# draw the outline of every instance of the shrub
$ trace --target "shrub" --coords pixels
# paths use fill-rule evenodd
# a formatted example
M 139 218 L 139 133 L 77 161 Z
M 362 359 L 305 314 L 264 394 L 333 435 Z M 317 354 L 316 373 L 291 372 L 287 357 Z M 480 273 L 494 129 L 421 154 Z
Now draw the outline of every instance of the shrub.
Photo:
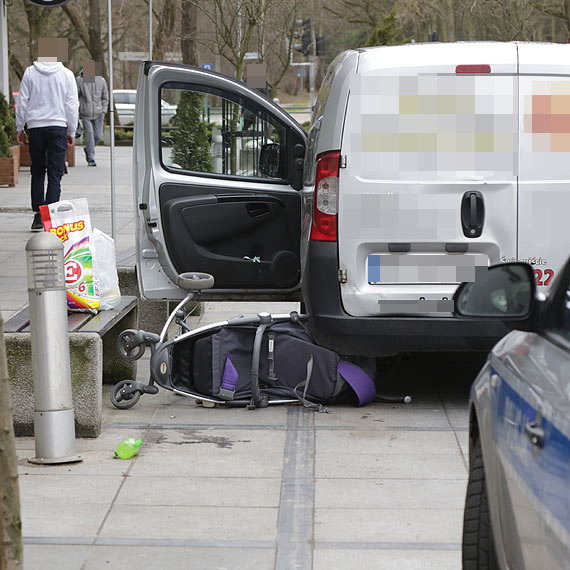
M 211 141 L 211 129 L 206 121 L 203 121 L 201 116 L 202 112 L 203 95 L 195 92 L 185 91 L 181 94 L 176 115 L 173 119 L 173 123 L 176 127 L 170 137 L 173 143 L 172 156 L 173 161 L 183 169 L 201 172 L 212 172 L 212 165 L 210 149 Z
M 0 157 L 10 157 L 9 148 L 17 143 L 17 136 L 14 109 L 10 107 L 3 93 L 0 92 Z

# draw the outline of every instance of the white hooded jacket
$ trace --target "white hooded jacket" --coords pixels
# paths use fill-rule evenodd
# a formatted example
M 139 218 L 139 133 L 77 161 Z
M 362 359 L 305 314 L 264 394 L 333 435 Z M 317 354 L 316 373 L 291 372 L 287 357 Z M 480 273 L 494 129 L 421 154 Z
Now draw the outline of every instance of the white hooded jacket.
M 18 132 L 23 130 L 25 123 L 29 129 L 39 127 L 58 126 L 67 127 L 69 135 L 74 137 L 78 122 L 78 96 L 76 82 L 72 71 L 63 66 L 61 62 L 36 61 L 26 69 L 20 85 L 18 104 L 16 108 L 16 124 Z

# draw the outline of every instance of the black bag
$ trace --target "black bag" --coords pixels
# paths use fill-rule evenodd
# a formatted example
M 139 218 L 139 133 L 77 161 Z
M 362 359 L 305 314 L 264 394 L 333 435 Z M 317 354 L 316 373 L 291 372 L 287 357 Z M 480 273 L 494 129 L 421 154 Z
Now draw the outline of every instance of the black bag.
M 300 399 L 306 405 L 317 404 L 350 403 L 361 406 L 375 398 L 375 359 L 340 359 L 336 353 L 315 344 L 303 322 L 282 322 L 269 325 L 262 333 L 256 359 L 254 347 L 259 325 L 226 326 L 214 334 L 174 345 L 173 354 L 173 383 L 181 388 L 229 401 L 256 399 L 256 385 L 263 397 L 271 399 Z

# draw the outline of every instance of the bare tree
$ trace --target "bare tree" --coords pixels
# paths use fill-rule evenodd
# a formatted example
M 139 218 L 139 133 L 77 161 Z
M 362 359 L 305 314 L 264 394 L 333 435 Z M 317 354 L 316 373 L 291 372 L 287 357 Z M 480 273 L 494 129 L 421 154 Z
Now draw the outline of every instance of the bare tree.
M 19 570 L 23 568 L 23 561 L 22 538 L 17 466 L 17 461 L 15 449 L 13 423 L 10 402 L 10 390 L 9 386 L 2 317 L 0 315 L 0 486 L 2 497 L 0 504 L 0 530 L 2 547 L 0 551 L 0 570 Z
M 199 65 L 197 44 L 198 34 L 198 15 L 199 5 L 198 1 L 188 0 L 182 0 L 182 20 L 181 43 L 182 59 L 184 63 L 196 66 Z

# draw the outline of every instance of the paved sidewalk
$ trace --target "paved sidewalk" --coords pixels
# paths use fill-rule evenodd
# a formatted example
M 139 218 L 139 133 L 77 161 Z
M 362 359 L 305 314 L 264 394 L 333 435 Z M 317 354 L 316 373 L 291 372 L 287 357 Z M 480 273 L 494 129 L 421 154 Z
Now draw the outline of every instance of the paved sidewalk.
M 464 362 L 452 363 L 448 369 L 412 360 L 381 376 L 387 387 L 405 385 L 415 398 L 412 406 L 373 404 L 361 409 L 337 406 L 331 414 L 316 414 L 296 405 L 249 411 L 242 409 L 204 408 L 163 390 L 156 396 L 145 395 L 133 409 L 120 411 L 111 406 L 108 387 L 104 387 L 102 436 L 94 440 L 77 440 L 77 451 L 85 458 L 81 464 L 39 467 L 26 462 L 34 453 L 34 438 L 17 438 L 26 570 L 176 569 L 337 570 L 349 569 L 456 570 L 461 566 L 461 529 L 467 473 L 467 429 L 466 396 L 474 371 L 465 371 Z M 0 189 L 0 306 L 4 319 L 27 303 L 24 245 L 30 237 L 29 174 L 22 170 L 20 183 L 16 189 Z M 84 166 L 82 149 L 78 148 L 76 166 L 64 177 L 62 198 L 88 197 L 93 224 L 109 234 L 111 227 L 108 148 L 97 147 L 97 169 Z M 131 182 L 131 147 L 117 147 L 117 249 L 119 256 L 134 246 Z M 208 303 L 198 322 L 210 322 L 238 313 L 256 312 L 256 305 Z M 138 457 L 125 461 L 113 459 L 113 448 L 128 436 L 144 440 Z M 139 362 L 139 380 L 148 378 L 148 359 Z M 279 313 L 295 308 L 294 304 L 277 304 L 270 309 Z

